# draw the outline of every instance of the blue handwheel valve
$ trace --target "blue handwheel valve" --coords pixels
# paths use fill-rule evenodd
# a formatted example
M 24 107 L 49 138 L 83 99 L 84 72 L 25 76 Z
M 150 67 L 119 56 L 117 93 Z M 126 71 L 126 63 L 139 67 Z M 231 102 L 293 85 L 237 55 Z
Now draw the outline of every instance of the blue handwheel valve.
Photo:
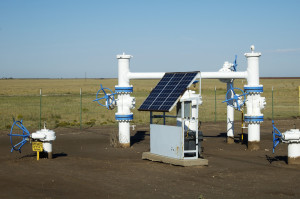
M 225 101 L 223 101 L 223 103 L 225 102 L 229 105 L 234 107 L 236 109 L 240 111 L 241 111 L 242 106 L 245 104 L 246 97 L 245 96 L 249 93 L 245 93 L 242 89 L 238 88 L 232 88 L 228 90 L 226 94 Z M 228 99 L 228 97 L 231 92 L 233 95 L 233 97 Z M 237 94 L 236 91 L 242 92 L 240 93 L 242 94 Z
M 104 88 L 101 83 L 100 85 L 101 89 L 99 89 L 96 95 L 96 99 L 92 101 L 97 101 L 99 105 L 106 107 L 107 109 L 111 109 L 114 108 L 115 99 L 114 95 L 117 93 L 113 93 L 111 89 L 107 88 Z M 102 97 L 99 96 L 101 95 L 104 94 L 104 96 Z M 105 104 L 103 101 L 101 104 L 101 100 L 102 101 L 105 100 Z
M 23 124 L 21 119 L 21 121 L 14 121 L 14 122 L 11 128 L 10 134 L 7 135 L 10 136 L 10 139 L 12 147 L 11 152 L 15 151 L 19 151 L 21 154 L 21 149 L 24 144 L 29 141 L 30 137 L 30 133 Z M 14 127 L 18 127 L 22 132 L 18 134 L 19 133 L 13 133 L 13 131 Z M 18 137 L 21 138 L 21 141 L 15 144 L 14 145 L 13 139 Z

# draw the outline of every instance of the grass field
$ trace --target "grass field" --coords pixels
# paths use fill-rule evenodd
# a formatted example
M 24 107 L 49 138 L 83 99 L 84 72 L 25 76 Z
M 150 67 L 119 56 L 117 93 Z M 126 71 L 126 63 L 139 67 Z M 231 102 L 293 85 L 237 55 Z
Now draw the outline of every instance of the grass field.
M 54 128 L 59 126 L 74 127 L 79 128 L 80 122 L 80 88 L 82 88 L 82 127 L 106 125 L 117 125 L 114 118 L 115 110 L 108 110 L 91 101 L 95 98 L 96 93 L 100 87 L 100 83 L 113 90 L 117 83 L 117 79 L 11 79 L 9 80 L 0 80 L 0 129 L 9 129 L 12 124 L 12 118 L 23 119 L 25 126 L 30 129 L 36 129 L 39 127 L 40 115 L 40 89 L 42 89 L 42 104 L 41 108 L 42 122 L 46 122 L 48 128 Z M 272 86 L 274 89 L 274 119 L 287 118 L 294 118 L 299 116 L 299 91 L 300 79 L 262 79 L 260 83 L 264 85 L 264 91 L 263 96 L 266 97 L 267 105 L 263 111 L 266 119 L 272 119 Z M 226 85 L 218 80 L 208 80 L 204 79 L 202 82 L 202 90 L 203 104 L 200 108 L 199 115 L 201 121 L 214 121 L 215 117 L 215 86 L 217 95 L 217 121 L 222 121 L 226 120 L 226 104 L 222 103 L 225 97 L 226 89 Z M 134 114 L 134 119 L 133 123 L 138 124 L 149 122 L 149 112 L 138 112 L 137 109 L 155 86 L 159 80 L 133 80 L 131 82 L 134 87 L 134 92 L 132 96 L 136 97 L 136 109 L 132 110 Z M 247 81 L 243 80 L 235 80 L 235 87 L 243 88 Z M 241 120 L 241 114 L 235 111 L 235 120 Z M 158 119 L 154 122 L 163 122 Z

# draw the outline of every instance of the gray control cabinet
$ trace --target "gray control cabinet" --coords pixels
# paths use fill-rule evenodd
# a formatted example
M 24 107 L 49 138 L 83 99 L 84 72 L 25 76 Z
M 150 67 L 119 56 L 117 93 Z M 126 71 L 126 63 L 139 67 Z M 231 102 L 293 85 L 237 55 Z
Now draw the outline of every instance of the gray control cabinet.
M 165 125 L 151 124 L 150 127 L 150 152 L 154 154 L 165 156 L 178 159 L 183 159 L 184 157 L 184 140 L 183 136 L 182 127 L 180 126 L 171 126 Z

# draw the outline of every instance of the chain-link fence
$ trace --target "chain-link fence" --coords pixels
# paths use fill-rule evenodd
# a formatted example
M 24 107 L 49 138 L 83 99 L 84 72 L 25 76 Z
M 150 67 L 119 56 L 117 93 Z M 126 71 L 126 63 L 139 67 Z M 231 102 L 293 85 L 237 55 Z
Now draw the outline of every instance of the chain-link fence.
M 23 120 L 24 125 L 29 129 L 38 129 L 46 123 L 48 129 L 53 129 L 59 127 L 86 128 L 93 126 L 116 125 L 115 116 L 115 110 L 108 110 L 104 107 L 98 105 L 97 102 L 93 102 L 96 96 L 92 93 L 78 92 L 78 94 L 64 94 L 26 95 L 0 96 L 0 129 L 10 129 L 13 122 L 13 118 L 16 120 Z M 298 85 L 294 93 L 283 92 L 279 89 L 270 89 L 261 95 L 266 97 L 267 106 L 262 112 L 266 119 L 295 118 L 300 116 Z M 213 121 L 226 121 L 226 103 L 222 103 L 225 99 L 226 89 L 223 87 L 204 90 L 202 94 L 203 102 L 199 109 L 199 118 L 202 122 Z M 132 110 L 134 114 L 134 119 L 133 123 L 138 124 L 145 124 L 149 122 L 149 112 L 139 112 L 137 109 L 147 96 L 147 93 L 144 91 L 131 94 L 136 97 L 136 109 Z M 241 113 L 235 110 L 235 121 L 241 121 Z

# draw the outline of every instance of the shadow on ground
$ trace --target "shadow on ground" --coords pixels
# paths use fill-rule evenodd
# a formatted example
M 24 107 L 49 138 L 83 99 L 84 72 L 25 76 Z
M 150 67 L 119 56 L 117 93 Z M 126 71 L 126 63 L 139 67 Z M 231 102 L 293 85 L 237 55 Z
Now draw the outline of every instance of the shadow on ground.
M 57 153 L 53 154 L 52 158 L 54 159 L 62 157 L 64 157 L 68 156 L 66 153 L 62 152 L 61 153 Z M 36 157 L 37 155 L 35 152 L 21 157 L 20 158 L 20 159 L 29 158 Z M 40 154 L 40 158 L 46 158 L 48 157 L 47 154 L 48 153 L 41 152 Z
M 282 161 L 284 161 L 287 165 L 288 163 L 288 161 L 287 156 L 277 156 L 273 157 L 266 155 L 266 158 L 271 165 L 273 163 L 271 162 Z
M 135 135 L 133 136 L 131 136 L 131 145 L 133 145 L 142 141 L 145 139 L 145 136 L 149 136 L 149 134 L 145 134 L 148 132 L 146 131 L 137 131 Z

